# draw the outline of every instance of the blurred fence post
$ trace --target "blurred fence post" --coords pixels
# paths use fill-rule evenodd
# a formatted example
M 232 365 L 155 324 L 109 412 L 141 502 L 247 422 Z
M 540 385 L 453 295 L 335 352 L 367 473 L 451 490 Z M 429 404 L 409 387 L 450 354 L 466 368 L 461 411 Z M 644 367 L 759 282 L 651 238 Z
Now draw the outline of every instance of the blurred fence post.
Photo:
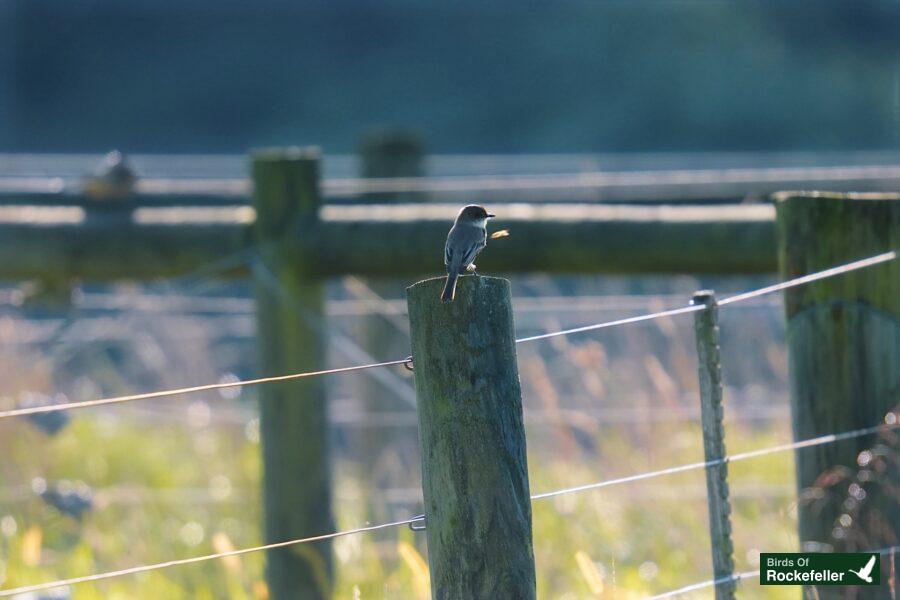
M 794 438 L 798 440 L 877 425 L 900 401 L 900 259 L 888 263 L 790 289 L 785 294 Z M 799 507 L 799 530 L 802 549 L 848 551 L 892 546 L 900 536 L 900 505 L 889 489 L 900 490 L 900 471 L 890 466 L 881 473 L 870 469 L 862 486 L 866 493 L 864 500 L 852 499 L 858 505 L 852 523 L 847 521 L 847 478 L 872 466 L 859 461 L 859 453 L 876 445 L 877 434 L 796 451 L 796 468 L 801 501 Z M 781 277 L 786 279 L 805 275 L 828 267 L 900 248 L 900 196 L 867 194 L 787 193 L 776 195 L 778 246 Z M 819 587 L 820 597 L 844 597 L 842 587 Z M 877 596 L 876 588 L 858 588 L 862 597 Z M 845 485 L 829 485 L 822 476 L 827 472 Z M 871 518 L 859 518 L 865 511 Z
M 717 306 L 713 291 L 698 291 L 693 295 L 692 304 L 706 306 L 705 310 L 694 313 L 694 326 L 697 349 L 702 425 L 705 461 L 723 460 L 726 454 L 724 440 L 723 413 L 723 389 L 721 371 Z M 731 537 L 729 490 L 727 480 L 727 463 L 706 467 L 708 511 L 714 579 L 718 580 L 733 576 L 733 545 Z M 734 598 L 735 582 L 730 580 L 718 583 L 715 587 L 717 600 Z
M 306 267 L 313 258 L 305 255 L 304 247 L 316 224 L 321 199 L 319 191 L 319 153 L 316 149 L 259 151 L 252 156 L 253 203 L 257 213 L 254 229 L 261 263 L 254 268 L 259 366 L 260 377 L 325 369 L 325 346 L 319 321 L 323 318 L 323 284 L 306 273 Z M 325 389 L 321 377 L 268 384 L 259 388 L 261 429 L 264 470 L 265 542 L 275 542 L 333 532 Z M 271 598 L 327 599 L 331 597 L 332 565 L 330 542 L 271 550 L 267 554 L 267 579 Z
M 425 145 L 416 134 L 400 129 L 390 129 L 371 132 L 362 137 L 359 148 L 362 178 L 380 179 L 387 178 L 410 178 L 423 177 L 425 173 L 424 161 L 425 155 Z M 420 192 L 371 192 L 364 195 L 367 201 L 378 203 L 416 202 L 424 200 L 424 195 Z
M 535 575 L 532 542 L 531 507 L 526 460 L 525 436 L 514 334 L 509 282 L 500 278 L 462 276 L 455 301 L 444 304 L 439 300 L 444 278 L 424 280 L 407 289 L 417 394 L 429 563 L 433 597 L 438 600 L 462 598 L 512 598 L 526 600 L 535 598 Z
M 411 429 L 368 427 L 361 430 L 359 451 L 362 474 L 373 500 L 382 488 L 401 486 L 402 480 L 417 469 L 416 432 Z M 370 179 L 422 177 L 425 173 L 424 164 L 424 145 L 416 134 L 400 129 L 384 129 L 366 133 L 359 143 L 360 177 Z M 406 315 L 375 311 L 364 320 L 365 349 L 376 360 L 389 360 L 409 353 L 408 321 Z M 371 377 L 361 377 L 359 381 L 360 395 L 366 414 L 373 414 L 379 411 L 400 412 L 409 410 L 409 405 L 393 393 L 387 393 L 383 384 Z M 348 290 L 364 300 L 375 301 L 403 297 L 409 279 L 379 278 L 362 282 L 348 281 Z M 393 203 L 422 201 L 424 196 L 418 193 L 365 193 L 361 201 L 373 203 Z M 369 502 L 367 508 L 370 518 L 380 521 L 391 517 L 377 502 Z M 365 286 L 361 289 L 352 289 L 358 284 Z

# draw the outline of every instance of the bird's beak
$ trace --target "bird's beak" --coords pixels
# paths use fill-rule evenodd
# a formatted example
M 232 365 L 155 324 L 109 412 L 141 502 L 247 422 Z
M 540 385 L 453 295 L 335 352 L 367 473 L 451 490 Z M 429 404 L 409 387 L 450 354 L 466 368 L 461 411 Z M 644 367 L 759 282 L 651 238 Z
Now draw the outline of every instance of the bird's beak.
M 487 214 L 487 218 L 493 218 L 496 216 L 493 214 Z

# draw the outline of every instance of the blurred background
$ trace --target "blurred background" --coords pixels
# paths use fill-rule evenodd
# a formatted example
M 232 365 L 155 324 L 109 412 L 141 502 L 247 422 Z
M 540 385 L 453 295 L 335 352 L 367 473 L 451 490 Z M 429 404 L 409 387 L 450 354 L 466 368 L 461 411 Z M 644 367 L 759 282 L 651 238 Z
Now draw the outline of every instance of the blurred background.
M 786 187 L 892 191 L 900 181 L 900 13 L 899 2 L 645 0 L 541 3 L 289 2 L 82 0 L 0 0 L 0 187 L 5 203 L 25 202 L 34 194 L 75 195 L 109 150 L 119 149 L 139 182 L 156 179 L 236 204 L 247 204 L 249 148 L 311 143 L 322 147 L 325 201 L 547 201 L 752 203 Z M 0 423 L 0 585 L 5 588 L 263 543 L 257 388 L 236 389 Z M 0 288 L 0 404 L 6 409 L 257 377 L 253 282 L 224 275 L 247 264 L 247 254 L 227 255 L 178 277 L 113 282 L 5 281 Z M 703 459 L 692 319 L 684 316 L 536 343 L 519 348 L 532 492 L 541 492 Z M 694 472 L 535 503 L 534 533 L 539 598 L 643 597 L 710 578 L 704 472 Z M 410 374 L 400 368 L 327 378 L 335 518 L 339 529 L 408 517 L 422 511 L 414 391 Z M 686 275 L 516 276 L 512 282 L 517 334 L 529 335 L 684 305 L 696 289 L 714 288 L 722 295 L 770 283 L 775 274 Z M 737 452 L 791 441 L 784 317 L 779 297 L 734 306 L 721 314 L 728 450 Z M 410 353 L 403 281 L 351 277 L 329 279 L 323 318 L 329 367 L 400 358 Z M 794 551 L 798 545 L 794 467 L 789 455 L 776 455 L 731 466 L 736 569 L 758 569 L 760 552 Z M 335 540 L 335 598 L 428 598 L 424 536 L 402 529 Z M 52 598 L 268 598 L 262 553 L 59 589 Z M 460 191 L 364 192 L 361 179 L 393 177 L 502 177 L 489 191 L 476 182 Z M 576 176 L 601 173 L 596 186 L 531 188 L 516 176 Z M 759 588 L 751 578 L 740 585 L 744 598 L 800 597 L 796 588 Z M 441 240 L 435 240 L 435 272 L 441 273 Z M 378 162 L 393 145 L 401 159 Z
M 506 2 L 418 3 L 409 1 L 289 2 L 86 0 L 82 2 L 3 0 L 0 12 L 0 150 L 20 152 L 96 152 L 116 148 L 129 152 L 241 153 L 251 146 L 315 143 L 329 153 L 355 152 L 361 132 L 374 126 L 400 126 L 417 131 L 434 153 L 526 153 L 728 151 L 897 150 L 900 137 L 900 7 L 894 1 L 788 1 L 728 2 L 709 0 L 534 3 L 526 8 Z

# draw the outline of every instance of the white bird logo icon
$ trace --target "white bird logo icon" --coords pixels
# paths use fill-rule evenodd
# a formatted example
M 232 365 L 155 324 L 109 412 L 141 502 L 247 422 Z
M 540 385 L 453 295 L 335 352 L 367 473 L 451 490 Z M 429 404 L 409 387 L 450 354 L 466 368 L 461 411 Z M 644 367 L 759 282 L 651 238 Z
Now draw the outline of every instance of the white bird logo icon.
M 862 580 L 870 584 L 873 580 L 871 576 L 871 573 L 876 561 L 876 555 L 872 555 L 867 563 L 863 568 L 858 571 L 852 570 L 854 569 L 849 569 L 849 572 L 853 573 L 859 577 Z

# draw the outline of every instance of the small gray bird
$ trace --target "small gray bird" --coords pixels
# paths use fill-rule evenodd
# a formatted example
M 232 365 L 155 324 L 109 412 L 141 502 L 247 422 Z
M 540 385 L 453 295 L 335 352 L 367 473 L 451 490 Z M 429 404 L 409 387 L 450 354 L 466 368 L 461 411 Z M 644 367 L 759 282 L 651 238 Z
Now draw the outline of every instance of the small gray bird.
M 441 296 L 442 302 L 448 302 L 454 299 L 457 280 L 459 275 L 468 272 L 476 272 L 476 267 L 473 261 L 480 251 L 485 247 L 488 238 L 486 228 L 487 220 L 496 216 L 488 213 L 484 207 L 477 205 L 469 205 L 462 208 L 457 216 L 453 226 L 450 230 L 446 241 L 444 259 L 447 270 L 447 281 Z
M 82 185 L 86 195 L 95 200 L 124 200 L 133 194 L 138 178 L 123 154 L 118 151 L 112 151 L 106 155 L 102 163 L 98 168 L 95 173 L 85 178 Z

